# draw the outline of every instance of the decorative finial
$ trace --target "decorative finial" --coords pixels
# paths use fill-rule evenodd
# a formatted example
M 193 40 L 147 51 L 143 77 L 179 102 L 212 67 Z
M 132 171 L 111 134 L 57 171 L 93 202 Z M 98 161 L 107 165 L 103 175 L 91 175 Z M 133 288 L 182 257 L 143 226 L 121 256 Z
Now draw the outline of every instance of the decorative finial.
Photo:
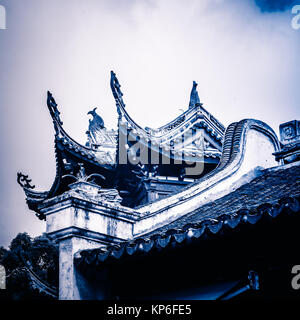
M 190 96 L 189 109 L 195 107 L 195 106 L 200 104 L 200 99 L 198 94 L 197 87 L 198 84 L 194 81 L 193 82 L 193 86 Z
M 123 95 L 123 94 L 120 88 L 121 88 L 121 86 L 117 78 L 115 73 L 112 70 L 111 73 L 111 79 L 110 83 L 113 95 L 116 100 L 117 104 L 117 107 L 120 103 L 124 109 L 125 108 L 125 104 L 122 97 Z
M 67 177 L 72 178 L 76 181 L 74 182 L 86 182 L 91 181 L 93 177 L 97 177 L 103 180 L 107 179 L 103 176 L 103 175 L 95 173 L 92 174 L 88 176 L 86 175 L 85 170 L 83 163 L 79 163 L 79 170 L 75 177 L 73 174 L 67 174 L 63 176 L 62 175 L 62 179 L 66 178 Z
M 99 128 L 101 129 L 105 128 L 104 122 L 102 118 L 102 117 L 99 116 L 96 111 L 97 107 L 94 107 L 93 110 L 90 111 L 86 114 L 91 114 L 93 116 L 93 120 L 90 120 L 90 126 L 89 131 L 93 131 L 93 128 L 99 129 Z
M 47 91 L 47 103 L 51 116 L 54 118 L 62 125 L 63 123 L 60 118 L 60 112 L 58 110 L 57 106 L 58 106 L 50 91 Z
M 22 188 L 33 189 L 35 188 L 35 185 L 31 185 L 30 183 L 32 180 L 28 178 L 28 175 L 25 175 L 20 172 L 18 172 L 17 175 L 17 181 L 18 183 Z

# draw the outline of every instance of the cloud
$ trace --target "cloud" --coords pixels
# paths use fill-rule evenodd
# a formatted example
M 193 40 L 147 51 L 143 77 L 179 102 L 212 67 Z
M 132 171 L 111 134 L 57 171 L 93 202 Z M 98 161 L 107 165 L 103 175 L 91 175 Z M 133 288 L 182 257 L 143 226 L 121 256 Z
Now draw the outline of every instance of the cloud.
M 262 12 L 266 13 L 279 12 L 281 11 L 282 12 L 292 8 L 297 2 L 297 0 L 255 0 L 256 5 L 260 8 Z

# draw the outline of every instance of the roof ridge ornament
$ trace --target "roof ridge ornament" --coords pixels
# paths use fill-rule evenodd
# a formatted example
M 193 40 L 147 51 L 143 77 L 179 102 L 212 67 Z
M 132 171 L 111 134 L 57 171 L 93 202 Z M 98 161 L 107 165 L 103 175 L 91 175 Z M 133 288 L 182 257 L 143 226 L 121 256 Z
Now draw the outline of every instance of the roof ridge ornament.
M 23 173 L 19 172 L 17 174 L 17 181 L 18 183 L 22 188 L 33 189 L 35 188 L 35 185 L 31 185 L 30 182 L 33 180 L 28 178 L 28 175 L 24 175 Z
M 79 163 L 79 170 L 77 174 L 75 175 L 69 174 L 65 174 L 67 175 L 62 176 L 62 180 L 63 179 L 67 177 L 73 178 L 76 182 L 87 182 L 93 178 L 96 177 L 102 178 L 100 179 L 104 180 L 106 179 L 103 175 L 96 173 L 91 174 L 87 176 L 85 170 L 83 163 Z
M 89 120 L 90 126 L 94 125 L 95 126 L 101 128 L 99 129 L 103 129 L 105 128 L 104 121 L 100 115 L 98 115 L 96 111 L 97 107 L 94 107 L 93 110 L 92 110 L 87 113 L 89 115 L 90 113 L 93 117 L 94 118 Z M 90 128 L 89 129 L 90 131 Z
M 193 81 L 193 85 L 190 96 L 189 109 L 193 108 L 198 105 L 202 105 L 201 104 L 199 96 L 197 89 L 197 85 L 199 85 L 195 82 L 197 81 Z
M 124 108 L 125 108 L 125 104 L 122 97 L 123 95 L 123 94 L 120 88 L 121 88 L 121 86 L 118 80 L 114 71 L 111 71 L 111 83 L 110 81 L 112 91 L 115 99 L 117 99 L 119 103 L 121 103 Z
M 58 125 L 63 125 L 63 123 L 60 118 L 60 113 L 57 107 L 58 106 L 50 91 L 47 91 L 47 104 L 50 114 L 53 119 L 55 130 L 58 131 Z
M 74 178 L 75 182 L 69 184 L 70 191 L 68 191 L 68 195 L 74 195 L 83 197 L 85 199 L 96 201 L 99 203 L 107 203 L 118 205 L 122 202 L 122 198 L 119 194 L 118 189 L 105 189 L 93 181 L 92 178 L 97 177 L 105 180 L 106 178 L 100 174 L 96 173 L 93 173 L 87 176 L 85 170 L 83 163 L 79 163 L 79 170 L 76 176 L 71 174 L 66 174 L 61 178 L 67 178 L 65 177 Z

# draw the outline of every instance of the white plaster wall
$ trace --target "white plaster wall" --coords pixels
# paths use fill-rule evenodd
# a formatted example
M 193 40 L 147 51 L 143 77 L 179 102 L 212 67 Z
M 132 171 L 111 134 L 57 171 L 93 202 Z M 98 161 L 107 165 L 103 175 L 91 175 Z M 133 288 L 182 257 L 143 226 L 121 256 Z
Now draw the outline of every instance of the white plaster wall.
M 119 219 L 104 215 L 100 212 L 98 213 L 78 208 L 76 216 L 74 218 L 74 226 L 84 229 L 89 230 L 107 235 L 124 239 L 128 239 L 132 237 L 132 223 L 127 222 Z
M 193 187 L 184 192 L 184 196 L 180 202 L 181 194 L 175 195 L 178 197 L 171 207 L 170 205 L 173 199 L 171 197 L 150 205 L 143 208 L 149 210 L 149 216 L 137 222 L 134 226 L 134 235 L 142 234 L 148 232 L 173 221 L 182 216 L 196 209 L 205 204 L 215 200 L 232 192 L 242 185 L 251 181 L 260 174 L 260 169 L 264 169 L 279 165 L 272 154 L 277 149 L 270 137 L 256 129 L 250 129 L 245 137 L 245 144 L 242 149 L 244 150 L 240 163 L 233 165 L 232 170 L 227 176 L 223 177 L 219 175 L 221 179 L 216 181 L 216 179 L 210 179 L 201 184 Z M 162 206 L 166 206 L 166 209 L 156 213 Z M 197 196 L 190 197 L 193 194 Z
M 66 207 L 68 208 L 63 208 L 59 211 L 57 211 L 46 216 L 46 232 L 49 233 L 59 230 L 64 229 L 71 226 L 74 226 L 74 221 L 73 216 L 74 218 L 73 212 L 73 208 L 71 207 Z
M 275 147 L 272 140 L 267 136 L 263 133 L 257 130 L 253 129 L 248 132 L 247 136 L 245 149 L 244 158 L 243 162 L 239 170 L 239 175 L 241 176 L 247 173 L 252 169 L 256 167 L 268 168 L 273 167 L 279 165 L 272 153 L 276 151 Z
M 57 211 L 46 216 L 47 226 L 47 233 L 51 233 L 57 231 L 71 227 L 77 227 L 82 229 L 99 233 L 106 235 L 123 239 L 128 239 L 132 237 L 132 227 L 133 223 L 118 219 L 110 216 L 106 216 L 104 212 L 95 212 L 85 209 L 72 206 L 73 207 L 62 207 L 60 211 Z

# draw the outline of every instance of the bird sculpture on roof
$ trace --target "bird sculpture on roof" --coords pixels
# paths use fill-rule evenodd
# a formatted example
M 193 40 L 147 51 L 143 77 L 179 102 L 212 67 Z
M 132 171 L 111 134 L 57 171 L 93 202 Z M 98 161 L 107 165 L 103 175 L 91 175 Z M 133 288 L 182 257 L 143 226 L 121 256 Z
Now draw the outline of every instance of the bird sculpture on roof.
M 198 94 L 197 87 L 198 84 L 194 81 L 193 82 L 193 86 L 190 96 L 189 108 L 192 108 L 198 104 L 200 104 L 200 99 Z
M 104 123 L 104 122 L 101 116 L 99 116 L 96 112 L 97 107 L 96 106 L 93 110 L 88 112 L 87 114 L 91 114 L 93 117 L 92 121 L 91 118 L 89 121 L 90 127 L 98 128 L 96 129 L 101 129 L 105 128 Z

